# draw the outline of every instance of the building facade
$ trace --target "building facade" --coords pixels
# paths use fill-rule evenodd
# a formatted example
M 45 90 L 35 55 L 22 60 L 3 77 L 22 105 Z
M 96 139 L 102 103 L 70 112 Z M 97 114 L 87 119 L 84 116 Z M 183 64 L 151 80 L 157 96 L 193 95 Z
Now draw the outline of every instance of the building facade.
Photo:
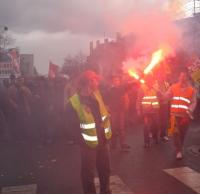
M 102 76 L 106 78 L 110 77 L 111 75 L 116 74 L 122 71 L 122 64 L 126 57 L 125 47 L 125 43 L 124 38 L 123 38 L 118 34 L 115 40 L 104 39 L 103 43 L 98 40 L 96 42 L 96 46 L 94 46 L 93 42 L 90 42 L 90 53 L 87 59 L 88 68 L 92 69 L 99 73 Z
M 12 51 L 10 49 L 8 50 L 0 50 L 0 80 L 7 79 L 9 79 L 11 74 L 16 76 L 16 77 L 20 75 L 20 73 L 18 67 L 18 57 L 14 58 Z

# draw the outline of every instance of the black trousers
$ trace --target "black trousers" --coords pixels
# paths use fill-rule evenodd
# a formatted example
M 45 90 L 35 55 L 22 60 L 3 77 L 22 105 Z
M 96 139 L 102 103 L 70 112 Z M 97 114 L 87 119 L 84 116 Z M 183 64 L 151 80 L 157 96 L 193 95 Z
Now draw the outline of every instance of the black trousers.
M 176 153 L 181 152 L 182 152 L 183 147 L 185 138 L 188 130 L 189 129 L 190 119 L 186 117 L 185 118 L 183 117 L 176 117 L 176 123 L 178 130 L 173 134 L 174 144 L 176 151 Z
M 150 142 L 149 133 L 152 132 L 153 138 L 156 142 L 157 144 L 158 142 L 158 134 L 160 127 L 160 120 L 159 113 L 146 113 L 146 115 L 145 113 L 143 117 L 144 119 L 144 142 L 145 144 L 149 144 Z
M 97 170 L 99 178 L 100 184 L 100 194 L 111 194 L 109 186 L 110 168 L 110 162 L 109 145 L 105 144 L 107 145 L 99 146 L 96 148 L 90 148 L 85 146 L 81 146 L 81 176 L 84 193 L 85 194 L 96 194 L 95 183 L 94 184 L 95 171 Z
M 167 135 L 167 132 L 169 124 L 169 104 L 162 104 L 161 102 L 160 107 L 160 113 L 159 111 L 160 115 L 160 122 L 161 120 L 160 125 L 160 131 L 161 129 L 160 133 L 160 137 L 162 138 Z

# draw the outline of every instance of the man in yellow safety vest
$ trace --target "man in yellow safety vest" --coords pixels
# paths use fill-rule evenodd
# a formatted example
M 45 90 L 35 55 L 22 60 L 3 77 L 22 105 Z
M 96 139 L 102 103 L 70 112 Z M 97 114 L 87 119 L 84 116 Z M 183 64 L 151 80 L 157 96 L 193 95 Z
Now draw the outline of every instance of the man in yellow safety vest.
M 111 137 L 111 131 L 109 115 L 105 105 L 102 97 L 98 89 L 99 80 L 99 76 L 94 72 L 89 70 L 82 73 L 78 82 L 78 86 L 77 91 L 69 100 L 66 106 L 66 113 L 67 125 L 73 132 L 74 139 L 80 144 L 81 152 L 81 176 L 84 194 L 96 194 L 96 191 L 94 181 L 95 173 L 95 169 L 97 169 L 99 177 L 100 183 L 100 194 L 111 194 L 109 186 L 110 169 L 109 152 L 109 147 L 108 142 Z

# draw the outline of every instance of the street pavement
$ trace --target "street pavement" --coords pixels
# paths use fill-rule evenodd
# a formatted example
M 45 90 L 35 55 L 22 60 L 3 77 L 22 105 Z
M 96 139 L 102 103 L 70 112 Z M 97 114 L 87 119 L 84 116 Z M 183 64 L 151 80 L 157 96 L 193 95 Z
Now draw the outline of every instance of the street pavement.
M 177 161 L 175 157 L 174 149 L 172 139 L 168 142 L 160 142 L 158 145 L 153 143 L 150 149 L 143 148 L 143 136 L 142 127 L 135 124 L 128 129 L 127 134 L 128 134 L 127 141 L 131 147 L 130 152 L 125 153 L 121 152 L 119 148 L 115 150 L 111 150 L 111 162 L 112 166 L 111 187 L 114 194 L 193 194 L 200 193 L 200 154 L 199 150 L 200 146 L 200 124 L 192 124 L 187 136 L 185 144 L 185 156 L 183 160 Z M 0 185 L 2 194 L 9 194 L 13 193 L 18 194 L 35 194 L 37 189 L 37 194 L 83 194 L 80 179 L 80 158 L 79 147 L 74 145 L 68 145 L 66 139 L 62 138 L 53 144 L 45 145 L 37 145 L 29 142 L 7 143 L 1 143 L 0 148 L 1 157 L 0 162 Z M 98 177 L 94 180 L 98 191 Z

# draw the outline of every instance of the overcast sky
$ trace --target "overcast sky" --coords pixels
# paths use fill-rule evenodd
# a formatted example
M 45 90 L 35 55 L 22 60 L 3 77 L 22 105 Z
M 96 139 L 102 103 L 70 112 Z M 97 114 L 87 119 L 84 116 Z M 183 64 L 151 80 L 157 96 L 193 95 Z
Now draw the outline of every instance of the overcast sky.
M 69 54 L 74 54 L 80 51 L 88 55 L 89 51 L 89 41 L 93 40 L 102 39 L 104 36 L 114 38 L 116 32 L 120 32 L 122 29 L 122 23 L 124 18 L 129 14 L 136 12 L 144 12 L 148 10 L 159 9 L 159 10 L 163 9 L 170 0 L 0 0 L 0 26 L 6 25 L 9 29 L 9 33 L 11 33 L 16 40 L 15 45 L 20 48 L 21 53 L 33 53 L 35 58 L 35 65 L 40 73 L 47 73 L 48 69 L 48 64 L 50 60 L 54 63 L 61 65 L 63 64 L 64 57 Z

